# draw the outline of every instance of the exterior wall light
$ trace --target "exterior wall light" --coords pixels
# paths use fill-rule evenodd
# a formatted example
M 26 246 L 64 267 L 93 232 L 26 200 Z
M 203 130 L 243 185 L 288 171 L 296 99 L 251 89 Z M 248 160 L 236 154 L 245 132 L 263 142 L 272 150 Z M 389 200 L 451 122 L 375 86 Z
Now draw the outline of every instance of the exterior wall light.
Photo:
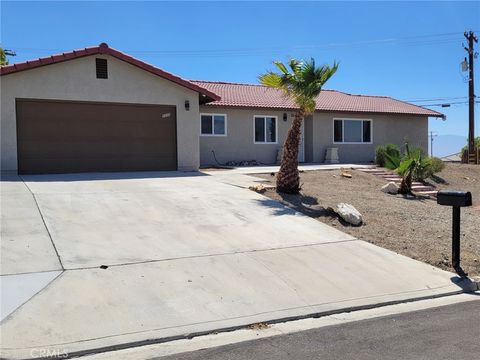
M 189 100 L 185 100 L 185 110 L 188 111 L 190 110 L 190 104 Z
M 283 121 L 285 121 L 286 122 L 288 117 L 286 112 L 284 113 L 283 114 Z

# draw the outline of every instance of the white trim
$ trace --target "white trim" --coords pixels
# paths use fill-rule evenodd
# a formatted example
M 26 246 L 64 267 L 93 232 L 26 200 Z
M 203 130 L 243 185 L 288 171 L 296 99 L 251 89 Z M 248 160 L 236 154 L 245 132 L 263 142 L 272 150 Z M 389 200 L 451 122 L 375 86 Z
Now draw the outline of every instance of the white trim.
M 332 123 L 332 136 L 333 144 L 340 144 L 349 145 L 362 144 L 364 145 L 373 144 L 373 120 L 371 119 L 348 118 L 333 118 Z M 363 121 L 369 121 L 370 123 L 370 142 L 345 142 L 343 141 L 344 137 L 344 126 L 343 122 L 346 121 L 360 121 L 361 123 L 361 131 L 362 141 L 363 139 Z M 335 139 L 335 121 L 337 120 L 342 121 L 342 141 L 340 142 L 336 142 Z
M 227 129 L 227 114 L 215 113 L 200 113 L 200 136 L 211 137 L 226 137 L 228 132 Z M 214 131 L 214 116 L 223 116 L 224 118 L 224 125 L 225 133 L 223 134 L 215 134 Z M 202 116 L 211 116 L 212 118 L 212 134 L 203 134 L 202 131 Z
M 253 119 L 253 140 L 254 144 L 256 144 L 273 145 L 278 144 L 278 126 L 279 128 L 278 116 L 270 115 L 254 115 L 252 121 Z M 263 142 L 259 142 L 255 141 L 255 118 L 264 118 L 264 125 L 265 125 L 266 118 L 274 118 L 275 120 L 275 131 L 276 129 L 275 138 L 276 142 L 269 142 L 265 141 Z M 266 126 L 264 126 L 264 138 L 266 139 Z

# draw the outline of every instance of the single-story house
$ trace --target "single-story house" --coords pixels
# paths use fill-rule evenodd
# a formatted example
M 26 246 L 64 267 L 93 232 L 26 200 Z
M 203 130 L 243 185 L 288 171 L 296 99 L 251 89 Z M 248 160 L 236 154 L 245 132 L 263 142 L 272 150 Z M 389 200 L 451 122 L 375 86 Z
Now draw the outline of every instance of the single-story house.
M 47 173 L 107 171 L 174 170 L 196 170 L 200 166 L 234 161 L 253 160 L 267 164 L 275 163 L 293 117 L 295 105 L 276 90 L 256 85 L 186 80 L 113 49 L 103 42 L 98 46 L 1 67 L 1 170 L 28 173 Z M 340 162 L 368 162 L 373 160 L 375 147 L 380 144 L 409 142 L 427 148 L 428 117 L 444 117 L 441 113 L 386 97 L 355 95 L 325 89 L 319 96 L 315 113 L 304 120 L 299 160 L 307 162 L 323 162 L 327 148 L 338 148 Z

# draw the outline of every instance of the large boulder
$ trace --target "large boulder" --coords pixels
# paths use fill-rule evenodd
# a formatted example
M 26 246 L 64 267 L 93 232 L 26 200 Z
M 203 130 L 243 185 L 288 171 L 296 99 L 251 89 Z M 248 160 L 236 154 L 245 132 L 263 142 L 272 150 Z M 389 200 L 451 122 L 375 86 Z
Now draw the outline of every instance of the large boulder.
M 399 189 L 399 185 L 398 185 L 394 182 L 389 182 L 389 183 L 383 186 L 382 185 L 381 191 L 382 191 L 389 194 L 398 194 Z
M 357 226 L 362 224 L 363 220 L 362 216 L 358 210 L 353 206 L 349 204 L 345 203 L 339 203 L 337 206 L 336 213 L 346 222 Z

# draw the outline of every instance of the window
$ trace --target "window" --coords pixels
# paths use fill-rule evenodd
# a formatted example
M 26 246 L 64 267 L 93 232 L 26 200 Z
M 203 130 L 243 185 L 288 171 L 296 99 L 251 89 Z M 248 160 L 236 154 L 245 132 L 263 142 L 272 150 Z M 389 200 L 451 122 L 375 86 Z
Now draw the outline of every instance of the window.
M 334 129 L 333 131 L 334 143 L 347 143 L 358 144 L 362 143 L 371 144 L 372 142 L 372 129 L 371 120 L 350 119 L 334 119 Z
M 96 77 L 99 79 L 108 79 L 108 68 L 107 61 L 106 59 L 96 58 Z
M 201 135 L 210 136 L 226 136 L 226 114 L 201 114 Z
M 267 143 L 273 144 L 277 143 L 277 117 L 271 116 L 254 116 L 254 143 Z

